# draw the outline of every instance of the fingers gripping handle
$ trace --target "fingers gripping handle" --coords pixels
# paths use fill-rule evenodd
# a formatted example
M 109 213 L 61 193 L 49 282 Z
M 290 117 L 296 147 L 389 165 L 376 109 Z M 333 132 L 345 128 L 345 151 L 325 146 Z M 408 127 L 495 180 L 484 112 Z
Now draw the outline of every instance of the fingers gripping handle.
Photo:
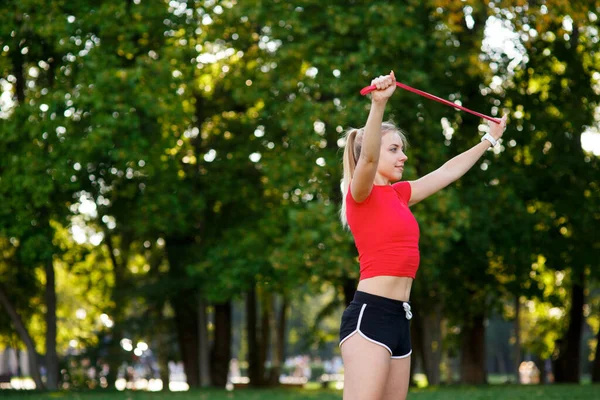
M 501 124 L 501 119 L 488 116 L 471 110 L 449 101 L 430 94 L 426 92 L 414 88 L 396 81 L 396 86 L 406 90 L 420 95 L 429 99 L 434 100 L 446 105 L 453 107 L 472 114 L 477 116 L 488 120 L 497 124 Z M 359 93 L 364 96 L 365 95 L 375 90 L 376 90 L 376 86 L 372 85 L 364 88 Z

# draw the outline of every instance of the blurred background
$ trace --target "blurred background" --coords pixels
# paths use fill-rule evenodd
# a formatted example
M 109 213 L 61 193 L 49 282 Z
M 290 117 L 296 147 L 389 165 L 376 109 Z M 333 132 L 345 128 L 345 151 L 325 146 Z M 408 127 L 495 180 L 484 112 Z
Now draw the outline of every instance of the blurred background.
M 0 7 L 0 388 L 76 389 L 89 388 L 187 389 L 210 386 L 341 385 L 342 366 L 338 346 L 339 320 L 356 287 L 359 267 L 352 235 L 339 224 L 342 131 L 365 124 L 370 102 L 358 92 L 375 77 L 394 70 L 399 81 L 491 116 L 509 115 L 509 125 L 501 144 L 488 152 L 462 180 L 412 209 L 421 227 L 421 266 L 412 292 L 413 376 L 415 385 L 506 383 L 600 382 L 600 238 L 598 234 L 600 215 L 600 107 L 599 1 L 388 1 L 132 0 L 4 0 Z M 417 179 L 478 142 L 488 128 L 484 120 L 398 89 L 388 105 L 388 115 L 406 132 L 410 143 L 405 179 Z

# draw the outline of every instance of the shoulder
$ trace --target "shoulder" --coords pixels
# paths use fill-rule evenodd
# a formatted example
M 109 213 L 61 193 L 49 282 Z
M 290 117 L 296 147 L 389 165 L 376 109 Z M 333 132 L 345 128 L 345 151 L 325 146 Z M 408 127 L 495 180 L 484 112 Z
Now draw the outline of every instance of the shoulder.
M 392 186 L 402 200 L 403 200 L 408 204 L 409 201 L 411 197 L 412 189 L 411 185 L 409 181 L 399 181 L 401 182 L 394 183 Z
M 360 202 L 356 201 L 353 196 L 352 193 L 351 185 L 349 185 L 348 190 L 346 194 L 346 201 L 348 204 L 359 205 L 367 204 L 372 197 L 373 196 L 373 192 L 374 186 L 366 199 Z

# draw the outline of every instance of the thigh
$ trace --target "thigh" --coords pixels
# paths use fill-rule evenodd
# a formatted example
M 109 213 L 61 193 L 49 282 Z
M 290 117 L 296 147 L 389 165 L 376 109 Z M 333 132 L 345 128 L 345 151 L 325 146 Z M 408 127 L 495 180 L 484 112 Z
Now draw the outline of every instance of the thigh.
M 405 400 L 407 396 L 410 378 L 410 369 L 411 355 L 404 358 L 392 359 L 390 363 L 390 366 L 384 392 L 383 400 Z
M 343 400 L 380 400 L 384 392 L 389 373 L 391 361 L 389 351 L 380 345 L 371 342 L 363 337 L 357 332 L 347 339 L 341 346 L 341 350 L 344 366 L 344 387 Z

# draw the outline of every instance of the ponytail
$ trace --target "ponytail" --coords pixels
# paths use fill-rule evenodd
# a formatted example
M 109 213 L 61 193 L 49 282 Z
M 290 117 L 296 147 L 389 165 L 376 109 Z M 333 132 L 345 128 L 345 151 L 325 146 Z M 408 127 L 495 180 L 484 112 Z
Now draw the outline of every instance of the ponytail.
M 352 177 L 361 152 L 362 147 L 363 129 L 356 129 L 352 128 L 347 130 L 344 136 L 345 140 L 345 147 L 343 157 L 343 179 L 341 184 L 342 198 L 342 204 L 340 212 L 340 219 L 344 227 L 347 227 L 346 204 L 346 199 Z

